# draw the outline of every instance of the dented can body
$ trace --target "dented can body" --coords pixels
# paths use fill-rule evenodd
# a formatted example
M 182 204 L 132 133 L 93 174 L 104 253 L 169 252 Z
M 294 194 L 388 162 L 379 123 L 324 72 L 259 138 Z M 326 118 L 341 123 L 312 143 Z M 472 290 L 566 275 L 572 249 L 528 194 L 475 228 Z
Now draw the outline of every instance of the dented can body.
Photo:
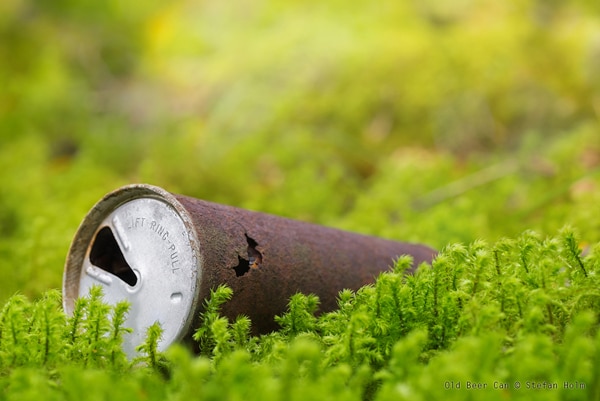
M 125 339 L 125 351 L 131 355 L 142 340 L 146 328 L 156 321 L 160 322 L 164 332 L 159 348 L 164 349 L 173 342 L 189 339 L 197 325 L 203 302 L 218 285 L 225 284 L 233 289 L 233 298 L 222 306 L 222 314 L 232 319 L 239 315 L 251 317 L 253 333 L 265 333 L 277 328 L 274 317 L 285 312 L 289 297 L 297 292 L 317 294 L 320 299 L 320 313 L 335 309 L 339 290 L 359 288 L 374 281 L 375 277 L 392 266 L 394 259 L 402 255 L 412 255 L 414 262 L 413 267 L 434 257 L 435 251 L 424 245 L 404 243 L 358 234 L 169 193 L 161 188 L 143 184 L 135 184 L 118 189 L 97 203 L 81 224 L 67 257 L 63 282 L 64 308 L 71 314 L 76 298 L 86 295 L 92 285 L 103 285 L 106 302 L 113 303 L 124 299 L 132 303 L 127 323 L 135 332 Z

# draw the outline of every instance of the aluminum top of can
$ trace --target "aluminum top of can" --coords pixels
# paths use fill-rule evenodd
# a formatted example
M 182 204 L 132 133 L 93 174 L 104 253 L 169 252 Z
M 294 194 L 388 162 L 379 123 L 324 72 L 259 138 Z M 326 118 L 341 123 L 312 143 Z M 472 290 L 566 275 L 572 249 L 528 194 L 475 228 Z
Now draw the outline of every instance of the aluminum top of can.
M 130 358 L 136 355 L 136 347 L 144 341 L 147 328 L 156 322 L 160 323 L 163 333 L 158 345 L 161 351 L 187 334 L 198 302 L 197 290 L 200 280 L 202 269 L 199 244 L 189 215 L 173 195 L 158 187 L 142 184 L 137 184 L 120 188 L 101 199 L 86 216 L 81 224 L 68 253 L 63 280 L 63 302 L 66 313 L 72 314 L 76 299 L 88 295 L 90 288 L 95 285 L 102 286 L 105 302 L 111 305 L 125 299 L 131 304 L 125 325 L 134 331 L 124 336 L 123 349 Z

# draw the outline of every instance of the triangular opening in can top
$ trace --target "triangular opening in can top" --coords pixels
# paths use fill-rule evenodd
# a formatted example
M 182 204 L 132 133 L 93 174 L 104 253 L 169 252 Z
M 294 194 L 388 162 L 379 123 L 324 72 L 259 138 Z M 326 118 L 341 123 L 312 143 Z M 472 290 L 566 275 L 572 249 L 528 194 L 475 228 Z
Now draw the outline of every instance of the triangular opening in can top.
M 96 235 L 90 254 L 90 262 L 101 269 L 118 277 L 130 286 L 135 286 L 137 283 L 137 277 L 132 269 L 127 262 L 110 228 L 104 226 Z

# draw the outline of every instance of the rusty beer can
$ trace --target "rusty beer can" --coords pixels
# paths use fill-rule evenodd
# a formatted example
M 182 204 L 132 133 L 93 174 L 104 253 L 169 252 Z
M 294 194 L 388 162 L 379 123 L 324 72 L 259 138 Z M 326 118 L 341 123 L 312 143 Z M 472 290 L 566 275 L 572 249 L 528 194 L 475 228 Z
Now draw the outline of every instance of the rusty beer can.
M 434 250 L 424 245 L 399 242 L 340 230 L 170 193 L 159 187 L 143 184 L 134 184 L 117 189 L 100 200 L 84 218 L 74 238 L 67 256 L 63 280 L 63 304 L 67 314 L 72 314 L 76 298 L 87 295 L 94 284 L 103 287 L 104 299 L 109 305 L 126 299 L 131 305 L 125 326 L 132 328 L 134 332 L 125 335 L 123 347 L 127 355 L 134 356 L 136 347 L 143 342 L 147 327 L 159 321 L 164 333 L 158 345 L 161 352 L 174 342 L 190 340 L 202 310 L 203 302 L 218 285 L 225 284 L 233 289 L 233 298 L 223 305 L 221 313 L 232 320 L 239 315 L 250 316 L 254 335 L 278 329 L 273 317 L 284 313 L 290 296 L 298 292 L 317 294 L 320 299 L 320 313 L 336 309 L 338 292 L 344 289 L 355 290 L 374 281 L 378 274 L 390 268 L 396 258 L 402 255 L 412 255 L 415 267 L 422 262 L 430 262 L 435 254 Z

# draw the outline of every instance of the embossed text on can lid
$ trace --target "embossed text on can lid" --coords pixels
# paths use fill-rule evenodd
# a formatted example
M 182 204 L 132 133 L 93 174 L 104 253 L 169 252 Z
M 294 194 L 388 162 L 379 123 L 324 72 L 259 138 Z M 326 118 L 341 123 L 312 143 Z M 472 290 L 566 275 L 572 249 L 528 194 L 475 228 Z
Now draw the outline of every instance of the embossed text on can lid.
M 63 280 L 63 304 L 68 315 L 72 313 L 76 299 L 87 295 L 92 285 L 102 286 L 105 303 L 114 304 L 125 299 L 131 304 L 125 325 L 134 331 L 124 336 L 123 350 L 131 357 L 135 356 L 135 348 L 143 342 L 148 327 L 158 321 L 164 332 L 158 346 L 161 351 L 188 333 L 198 299 L 197 288 L 200 282 L 202 271 L 199 243 L 187 212 L 171 194 L 158 187 L 142 184 L 137 184 L 120 188 L 106 196 L 93 207 L 81 224 L 68 253 Z

